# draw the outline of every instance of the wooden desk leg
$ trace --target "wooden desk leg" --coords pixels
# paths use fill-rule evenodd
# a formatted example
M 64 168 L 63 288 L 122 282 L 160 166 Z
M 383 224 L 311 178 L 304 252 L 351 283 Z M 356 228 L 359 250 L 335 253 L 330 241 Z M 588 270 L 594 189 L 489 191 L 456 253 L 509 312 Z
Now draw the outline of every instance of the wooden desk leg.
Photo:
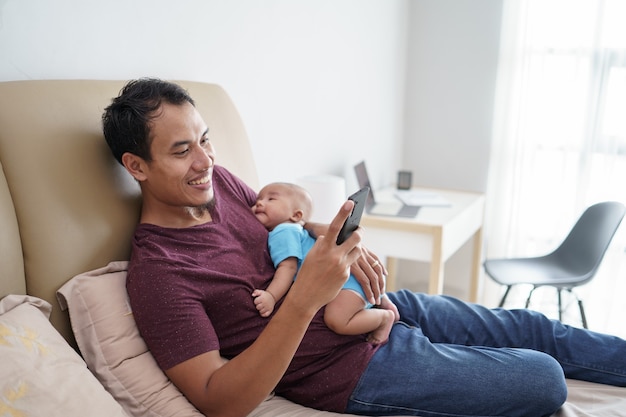
M 471 275 L 470 281 L 469 300 L 470 302 L 475 303 L 478 301 L 479 283 L 481 265 L 482 251 L 482 228 L 479 228 L 473 236 L 473 253 Z
M 397 290 L 396 283 L 397 271 L 398 259 L 393 257 L 387 256 L 386 261 L 386 267 L 388 274 L 386 280 L 386 291 L 388 292 Z
M 442 250 L 442 230 L 438 228 L 433 235 L 433 239 L 432 256 L 430 268 L 429 286 L 428 290 L 429 294 L 443 294 L 444 265 Z

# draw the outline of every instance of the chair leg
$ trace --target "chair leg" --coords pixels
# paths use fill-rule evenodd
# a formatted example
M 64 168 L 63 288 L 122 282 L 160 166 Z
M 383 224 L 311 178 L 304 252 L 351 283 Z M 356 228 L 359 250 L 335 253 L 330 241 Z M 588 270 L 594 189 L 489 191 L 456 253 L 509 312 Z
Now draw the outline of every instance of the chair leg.
M 525 307 L 526 309 L 529 308 L 531 298 L 533 294 L 537 287 L 535 285 L 530 291 L 528 296 L 526 300 Z
M 580 319 L 582 320 L 583 324 L 583 328 L 587 329 L 587 316 L 585 316 L 585 310 L 583 306 L 583 300 L 578 300 L 578 307 L 580 310 Z
M 588 325 L 584 308 L 582 299 L 580 299 L 576 293 L 570 288 L 567 289 L 571 297 L 572 295 L 576 300 L 578 304 L 579 309 L 581 318 L 581 321 L 583 328 L 588 329 Z M 561 303 L 561 293 L 562 289 L 559 289 L 559 309 L 560 311 L 559 316 L 559 320 L 561 320 L 561 310 L 562 312 Z
M 503 307 L 504 304 L 507 297 L 512 286 L 508 285 L 510 286 L 507 286 L 504 294 L 499 303 L 498 307 Z
M 563 310 L 562 305 L 562 290 L 561 288 L 557 288 L 558 306 L 558 311 L 559 321 L 562 321 Z
M 578 298 L 578 304 L 581 316 L 581 320 L 582 322 L 583 328 L 588 329 L 588 327 L 585 313 L 582 300 Z

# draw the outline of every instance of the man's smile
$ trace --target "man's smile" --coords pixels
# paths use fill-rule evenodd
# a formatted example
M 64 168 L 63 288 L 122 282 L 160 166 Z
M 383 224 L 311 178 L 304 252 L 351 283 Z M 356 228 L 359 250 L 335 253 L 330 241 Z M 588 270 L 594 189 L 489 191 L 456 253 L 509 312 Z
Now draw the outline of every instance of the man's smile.
M 194 180 L 189 181 L 189 184 L 192 185 L 202 185 L 206 184 L 210 181 L 211 177 L 211 175 L 207 175 L 207 176 Z

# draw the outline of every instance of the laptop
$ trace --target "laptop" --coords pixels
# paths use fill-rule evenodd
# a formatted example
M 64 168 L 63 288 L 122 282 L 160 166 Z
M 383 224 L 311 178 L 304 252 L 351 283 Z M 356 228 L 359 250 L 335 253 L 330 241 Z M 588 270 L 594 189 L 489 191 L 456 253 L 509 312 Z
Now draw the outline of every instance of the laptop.
M 370 188 L 370 191 L 367 198 L 365 206 L 365 211 L 369 214 L 373 215 L 409 218 L 416 216 L 421 206 L 415 206 L 407 205 L 398 200 L 381 202 L 376 202 L 368 173 L 365 165 L 365 161 L 360 161 L 354 168 L 359 187 L 362 188 L 366 186 Z

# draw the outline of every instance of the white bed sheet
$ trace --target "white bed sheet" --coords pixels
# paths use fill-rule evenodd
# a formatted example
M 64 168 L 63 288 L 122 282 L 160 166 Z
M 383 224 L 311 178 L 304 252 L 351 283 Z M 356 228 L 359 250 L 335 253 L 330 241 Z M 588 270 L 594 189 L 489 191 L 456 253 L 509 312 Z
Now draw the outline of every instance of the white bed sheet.
M 626 417 L 626 388 L 615 387 L 574 380 L 567 380 L 568 390 L 568 398 L 566 403 L 552 417 Z M 344 414 L 339 414 L 319 411 L 297 405 L 280 397 L 275 396 L 265 401 L 247 417 L 326 417 L 349 416 Z

